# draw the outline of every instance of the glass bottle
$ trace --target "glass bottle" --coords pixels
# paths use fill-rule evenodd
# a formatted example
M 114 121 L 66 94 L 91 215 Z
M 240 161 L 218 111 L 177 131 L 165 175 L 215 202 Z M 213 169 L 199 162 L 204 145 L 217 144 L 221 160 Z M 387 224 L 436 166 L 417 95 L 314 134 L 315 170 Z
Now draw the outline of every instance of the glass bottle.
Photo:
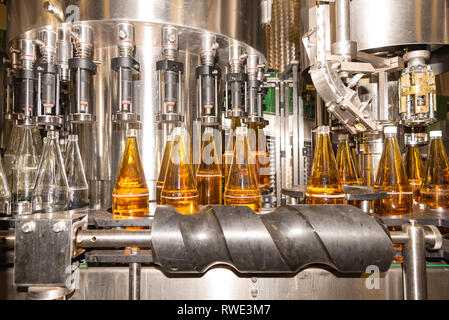
M 163 158 L 161 167 L 159 173 L 158 179 L 156 185 L 156 202 L 159 206 L 161 203 L 161 199 L 160 197 L 161 193 L 164 183 L 167 170 L 170 158 L 170 156 L 173 144 L 173 140 L 174 140 L 172 135 L 168 135 L 167 137 L 167 141 L 165 146 Z
M 222 202 L 222 174 L 219 163 L 214 136 L 214 130 L 210 127 L 205 127 L 203 135 L 203 140 L 201 148 L 201 162 L 196 173 L 196 181 L 199 194 L 199 205 L 205 205 L 213 204 L 220 205 Z
M 397 131 L 397 127 L 385 127 L 384 130 L 385 137 L 383 151 L 380 161 L 374 188 L 379 191 L 388 192 L 389 198 L 375 201 L 375 213 L 380 216 L 399 215 L 408 214 L 412 212 L 413 197 L 412 190 L 406 172 L 396 137 Z
M 426 204 L 429 209 L 449 208 L 449 166 L 446 152 L 443 144 L 441 131 L 430 131 L 430 146 L 428 154 L 425 176 L 421 186 L 420 195 L 420 203 Z
M 6 176 L 2 165 L 0 160 L 0 215 L 10 215 L 11 211 L 11 193 L 8 185 Z
M 142 217 L 149 213 L 149 192 L 146 181 L 136 136 L 136 129 L 130 129 L 127 133 L 126 145 L 123 153 L 118 172 L 117 181 L 112 194 L 112 212 L 115 218 L 134 217 Z
M 355 168 L 358 179 L 360 185 L 363 185 L 363 177 L 361 173 L 360 168 L 356 151 L 356 146 L 350 146 L 351 154 L 352 158 Z
M 199 195 L 190 162 L 190 155 L 187 148 L 186 139 L 186 129 L 177 126 L 173 131 L 174 140 L 163 188 L 161 192 L 161 205 L 172 205 L 180 214 L 193 214 L 197 213 L 199 206 Z
M 59 135 L 57 131 L 48 131 L 45 145 L 37 174 L 34 188 L 32 194 L 32 201 L 31 199 L 33 213 L 39 213 L 63 211 L 68 209 L 70 204 L 70 189 L 68 183 L 61 152 L 59 144 Z
M 242 126 L 242 118 L 240 117 L 232 117 L 231 122 L 230 134 L 226 143 L 226 146 L 222 161 L 222 170 L 223 176 L 225 183 L 226 183 L 233 160 L 232 160 L 234 153 L 234 148 L 236 141 L 236 133 L 235 133 L 237 128 Z
M 413 142 L 406 146 L 405 162 L 405 166 L 408 179 L 412 188 L 413 196 L 413 201 L 414 205 L 418 205 L 420 193 L 420 189 L 423 179 L 423 166 L 420 153 L 419 148 L 417 144 Z
M 345 199 L 344 191 L 340 180 L 335 158 L 332 149 L 329 126 L 321 126 L 316 129 L 317 136 L 316 141 L 317 141 L 311 172 L 306 191 L 306 204 L 343 204 Z
M 236 130 L 236 141 L 235 145 L 233 159 L 226 185 L 224 196 L 224 205 L 248 206 L 253 210 L 260 213 L 261 211 L 261 194 L 256 176 L 254 155 L 250 151 L 248 140 L 248 129 L 245 127 L 238 127 Z
M 359 185 L 359 177 L 357 174 L 357 172 L 348 141 L 348 135 L 344 134 L 339 136 L 339 143 L 336 162 L 339 174 L 340 180 L 342 185 Z
M 70 208 L 73 209 L 81 208 L 86 206 L 89 204 L 88 193 L 88 185 L 82 160 L 79 148 L 78 141 L 78 135 L 69 135 L 67 138 L 68 143 L 65 154 L 65 158 L 64 165 L 70 189 Z
M 258 122 L 253 121 L 248 123 L 248 140 L 251 152 L 253 152 L 255 163 L 256 177 L 258 181 L 258 186 L 261 191 L 266 191 L 270 186 L 270 182 L 269 169 L 270 165 L 269 160 L 269 155 L 266 142 L 265 135 L 263 129 L 262 124 Z
M 39 162 L 38 154 L 34 143 L 31 126 L 26 125 L 20 132 L 21 134 L 18 140 L 18 146 L 16 155 L 12 167 L 11 190 L 13 209 L 14 211 L 15 205 L 19 202 L 27 201 L 30 202 L 33 189 L 35 184 L 35 180 Z
M 3 165 L 7 179 L 8 185 L 12 187 L 12 169 L 14 162 L 18 149 L 20 140 L 23 135 L 25 128 L 23 125 L 16 124 L 12 127 L 10 138 L 7 145 L 3 160 Z

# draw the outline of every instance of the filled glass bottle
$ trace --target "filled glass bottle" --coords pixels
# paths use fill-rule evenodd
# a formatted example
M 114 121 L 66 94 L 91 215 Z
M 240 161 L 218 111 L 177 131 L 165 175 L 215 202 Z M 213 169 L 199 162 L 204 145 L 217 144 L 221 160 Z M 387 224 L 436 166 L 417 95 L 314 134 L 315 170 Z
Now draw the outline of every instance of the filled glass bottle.
M 222 172 L 225 184 L 227 184 L 226 183 L 233 160 L 234 151 L 234 147 L 236 142 L 236 133 L 235 133 L 237 128 L 242 126 L 242 118 L 240 117 L 232 117 L 231 122 L 230 134 L 228 140 L 226 144 L 225 150 L 222 157 Z
M 270 186 L 269 165 L 269 155 L 267 151 L 267 145 L 264 132 L 261 126 L 258 122 L 253 121 L 248 123 L 248 137 L 250 149 L 253 154 L 255 161 L 255 165 L 256 175 L 258 182 L 259 189 L 262 191 L 266 191 Z
M 380 162 L 374 187 L 376 190 L 388 193 L 388 198 L 375 201 L 375 213 L 380 216 L 397 215 L 402 215 L 412 213 L 413 196 L 412 189 L 407 176 L 405 166 L 400 151 L 396 136 L 398 128 L 391 126 L 384 128 L 385 137 L 383 151 Z
M 436 209 L 449 208 L 449 166 L 446 152 L 443 144 L 441 131 L 430 131 L 430 147 L 428 153 L 426 169 L 420 192 L 420 203 L 427 205 L 428 209 Z
M 415 143 L 411 143 L 406 147 L 405 162 L 405 166 L 408 179 L 412 188 L 413 196 L 413 202 L 416 207 L 419 201 L 420 194 L 420 190 L 423 179 L 423 166 L 419 149 L 418 145 Z
M 57 131 L 48 131 L 47 138 L 37 174 L 36 177 L 36 182 L 32 194 L 32 199 L 31 201 L 33 213 L 44 213 L 68 210 L 70 203 L 70 189 L 68 183 L 61 152 L 59 144 L 59 135 Z
M 230 170 L 225 189 L 224 198 L 224 205 L 247 206 L 257 212 L 261 213 L 261 193 L 258 184 L 255 167 L 255 160 L 248 143 L 248 129 L 245 127 L 238 127 L 236 130 L 236 141 L 234 149 L 233 161 Z
M 340 180 L 342 185 L 359 185 L 359 176 L 357 175 L 357 171 L 353 159 L 348 141 L 348 135 L 344 134 L 339 136 L 339 143 L 336 161 L 337 167 L 339 174 Z
M 34 187 L 39 161 L 39 157 L 33 139 L 32 129 L 31 126 L 24 126 L 24 127 L 18 140 L 18 147 L 12 167 L 11 190 L 13 212 L 17 203 L 26 201 L 30 203 L 33 189 Z
M 0 215 L 10 215 L 11 213 L 11 194 L 3 167 L 0 160 Z
M 68 143 L 67 148 L 65 154 L 65 158 L 64 165 L 70 189 L 70 208 L 73 209 L 81 208 L 86 206 L 89 204 L 88 191 L 88 185 L 78 143 L 78 135 L 69 135 L 67 139 Z
M 173 140 L 174 140 L 172 135 L 168 135 L 164 151 L 161 167 L 159 172 L 158 179 L 156 185 L 156 202 L 159 206 L 161 203 L 161 197 L 160 199 L 162 189 L 164 184 L 166 174 L 170 159 L 170 156 L 173 145 Z
M 201 148 L 201 162 L 196 173 L 196 181 L 199 194 L 199 205 L 205 205 L 213 204 L 220 205 L 222 202 L 222 174 L 219 163 L 215 140 L 213 135 L 214 131 L 212 127 L 205 127 L 203 135 L 203 140 Z
M 338 172 L 335 158 L 333 152 L 330 137 L 330 131 L 329 126 L 321 126 L 316 129 L 316 147 L 311 172 L 306 191 L 306 204 L 344 204 L 345 196 Z
M 360 168 L 356 151 L 356 146 L 353 145 L 352 147 L 350 144 L 350 147 L 352 159 L 354 163 L 355 168 L 358 179 L 360 185 L 363 185 L 363 176 L 362 176 Z
M 145 215 L 149 213 L 149 193 L 141 160 L 139 149 L 137 142 L 137 133 L 135 129 L 132 129 L 127 132 L 127 139 L 125 148 L 121 160 L 117 178 L 117 181 L 112 194 L 112 212 L 115 218 L 143 217 Z
M 161 193 L 161 205 L 170 205 L 181 214 L 196 214 L 199 208 L 199 195 L 192 169 L 190 162 L 190 155 L 187 148 L 186 139 L 187 134 L 185 129 L 177 126 L 172 132 L 174 140 L 170 156 L 170 159 L 167 170 L 163 187 Z

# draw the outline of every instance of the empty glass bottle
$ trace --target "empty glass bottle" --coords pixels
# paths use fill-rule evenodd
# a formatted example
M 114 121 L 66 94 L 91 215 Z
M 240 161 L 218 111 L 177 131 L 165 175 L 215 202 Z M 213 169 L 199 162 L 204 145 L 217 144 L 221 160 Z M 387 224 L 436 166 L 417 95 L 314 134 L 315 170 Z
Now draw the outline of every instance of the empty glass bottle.
M 163 188 L 161 194 L 161 205 L 172 205 L 180 214 L 193 214 L 197 213 L 199 206 L 199 194 L 197 188 L 196 183 L 190 163 L 190 155 L 187 148 L 186 139 L 186 129 L 177 126 L 173 131 L 174 140 Z
M 6 176 L 2 165 L 0 160 L 0 215 L 10 215 L 11 211 L 11 195 Z
M 344 191 L 342 186 L 337 168 L 336 161 L 332 149 L 330 137 L 330 130 L 328 126 L 321 126 L 316 129 L 316 141 L 317 141 L 311 172 L 306 191 L 306 204 L 343 204 L 345 199 Z
M 7 145 L 3 160 L 3 165 L 4 169 L 7 179 L 8 185 L 12 186 L 12 169 L 19 145 L 20 140 L 23 135 L 23 131 L 26 129 L 23 125 L 16 124 L 12 127 L 10 138 Z
M 169 164 L 170 156 L 173 144 L 173 140 L 174 140 L 172 135 L 168 135 L 167 137 L 167 141 L 165 147 L 162 163 L 159 173 L 158 179 L 156 185 L 156 203 L 160 205 L 161 203 L 161 199 L 160 197 L 161 193 L 164 183 L 167 170 Z
M 116 218 L 131 217 L 142 217 L 149 213 L 149 192 L 146 181 L 136 137 L 136 129 L 132 129 L 127 132 L 127 139 L 125 148 L 121 160 L 117 178 L 117 181 L 112 194 L 112 212 Z
M 220 205 L 222 202 L 222 175 L 217 154 L 216 145 L 213 133 L 214 133 L 213 128 L 209 127 L 205 127 L 203 135 L 203 140 L 201 148 L 201 162 L 196 173 L 196 181 L 199 194 L 199 205 L 206 205 L 213 204 Z
M 79 148 L 77 135 L 69 135 L 67 139 L 68 143 L 65 154 L 65 158 L 64 165 L 70 189 L 70 208 L 75 209 L 87 206 L 89 204 L 88 193 L 88 185 L 82 160 Z
M 425 204 L 431 209 L 449 208 L 449 166 L 446 152 L 442 140 L 442 131 L 430 131 L 430 146 L 428 154 L 425 176 L 422 183 L 420 193 L 420 203 Z
M 234 148 L 236 141 L 236 129 L 241 126 L 242 126 L 242 118 L 240 117 L 232 117 L 231 122 L 230 134 L 227 143 L 226 141 L 226 146 L 222 161 L 222 171 L 225 184 L 226 183 L 233 160 L 232 160 L 234 152 Z
M 359 179 L 355 165 L 353 160 L 348 141 L 348 135 L 344 134 L 339 136 L 339 143 L 336 162 L 339 174 L 340 180 L 342 185 L 359 185 Z
M 30 202 L 32 193 L 34 187 L 39 161 L 40 160 L 33 140 L 32 130 L 30 126 L 24 126 L 23 130 L 20 131 L 21 135 L 19 135 L 17 152 L 12 167 L 11 190 L 13 209 L 14 211 L 16 203 L 26 201 Z
M 61 152 L 59 144 L 59 134 L 55 131 L 48 131 L 47 138 L 37 174 L 36 177 L 36 182 L 32 194 L 32 207 L 33 213 L 54 212 L 68 210 L 70 203 L 70 189 L 68 183 Z
M 402 159 L 396 136 L 397 128 L 389 126 L 384 128 L 385 137 L 383 151 L 377 174 L 376 181 L 374 186 L 375 190 L 387 192 L 389 197 L 386 199 L 377 200 L 375 203 L 375 213 L 380 216 L 391 215 L 400 215 L 412 213 L 413 196 L 412 189 L 407 176 L 405 166 Z
M 418 205 L 420 193 L 420 189 L 423 179 L 423 165 L 422 163 L 418 145 L 416 143 L 412 143 L 407 145 L 406 149 L 405 160 L 405 166 L 408 179 L 412 188 L 414 205 Z
M 234 149 L 233 161 L 230 170 L 225 189 L 224 198 L 224 205 L 248 206 L 253 210 L 260 213 L 261 209 L 261 194 L 256 176 L 255 163 L 254 155 L 250 150 L 247 137 L 248 133 L 248 129 L 245 127 L 238 127 L 236 130 L 236 141 Z

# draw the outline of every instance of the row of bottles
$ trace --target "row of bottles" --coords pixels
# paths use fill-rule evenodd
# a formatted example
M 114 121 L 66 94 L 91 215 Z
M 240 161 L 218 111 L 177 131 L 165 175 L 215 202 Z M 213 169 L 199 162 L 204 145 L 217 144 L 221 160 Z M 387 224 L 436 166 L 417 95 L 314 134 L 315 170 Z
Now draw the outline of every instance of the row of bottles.
M 42 145 L 38 127 L 29 125 L 19 125 L 14 127 L 3 161 L 0 174 L 2 187 L 0 194 L 4 199 L 1 204 L 1 212 L 8 215 L 12 212 L 18 214 L 21 208 L 31 208 L 33 213 L 40 213 L 53 212 L 79 208 L 88 205 L 88 187 L 78 145 L 78 138 L 75 134 L 68 137 L 69 141 L 64 160 L 60 148 L 58 132 L 50 130 Z
M 423 167 L 418 146 L 413 144 L 407 146 L 404 164 L 397 140 L 397 128 L 391 126 L 384 129 L 385 138 L 383 151 L 374 187 L 377 191 L 388 192 L 388 198 L 375 201 L 374 211 L 379 215 L 402 215 L 411 213 L 418 204 L 425 205 L 430 209 L 449 208 L 449 165 L 443 144 L 441 131 L 430 131 L 430 146 L 425 171 Z M 345 204 L 343 185 L 360 185 L 361 181 L 356 164 L 349 147 L 347 135 L 340 135 L 337 157 L 335 161 L 329 134 L 329 126 L 317 127 L 317 144 L 310 177 L 306 192 L 306 204 Z

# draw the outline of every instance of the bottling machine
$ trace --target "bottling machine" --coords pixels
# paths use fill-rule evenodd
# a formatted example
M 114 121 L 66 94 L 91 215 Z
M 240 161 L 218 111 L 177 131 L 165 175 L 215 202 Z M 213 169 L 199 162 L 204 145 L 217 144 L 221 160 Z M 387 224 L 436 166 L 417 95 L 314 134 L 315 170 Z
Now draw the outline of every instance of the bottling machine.
M 373 188 L 383 147 L 383 128 L 395 123 L 399 126 L 401 144 L 428 144 L 428 126 L 435 122 L 436 98 L 435 76 L 449 71 L 448 1 L 371 0 L 223 0 L 159 1 L 137 0 L 8 0 L 8 49 L 4 54 L 0 80 L 5 78 L 2 100 L 3 196 L 0 223 L 0 299 L 428 299 L 448 299 L 449 247 L 441 232 L 449 227 L 449 214 L 444 210 L 418 209 L 408 215 L 377 217 L 371 203 L 389 196 Z M 182 126 L 189 139 L 188 147 L 192 169 L 201 163 L 201 138 L 204 128 L 214 128 L 216 149 L 225 152 L 227 142 L 232 140 L 232 119 L 238 117 L 248 126 L 255 122 L 263 128 L 269 154 L 268 181 L 261 195 L 261 215 L 244 206 L 214 204 L 200 208 L 198 214 L 182 215 L 171 206 L 157 205 L 159 175 L 167 142 L 171 141 L 174 128 Z M 350 205 L 302 205 L 315 146 L 312 129 L 327 124 L 333 133 L 347 133 L 354 145 L 365 187 L 345 187 L 345 200 L 360 202 L 360 208 Z M 145 216 L 116 219 L 112 214 L 113 192 L 129 131 L 136 133 L 148 194 L 149 210 Z M 70 211 L 49 205 L 48 191 L 36 187 L 62 160 L 61 152 L 75 155 L 82 174 L 71 178 L 59 172 L 51 177 L 72 195 Z M 312 85 L 316 89 L 315 122 L 306 116 L 303 91 Z M 23 135 L 32 146 L 23 163 L 18 160 L 20 145 L 14 137 Z

